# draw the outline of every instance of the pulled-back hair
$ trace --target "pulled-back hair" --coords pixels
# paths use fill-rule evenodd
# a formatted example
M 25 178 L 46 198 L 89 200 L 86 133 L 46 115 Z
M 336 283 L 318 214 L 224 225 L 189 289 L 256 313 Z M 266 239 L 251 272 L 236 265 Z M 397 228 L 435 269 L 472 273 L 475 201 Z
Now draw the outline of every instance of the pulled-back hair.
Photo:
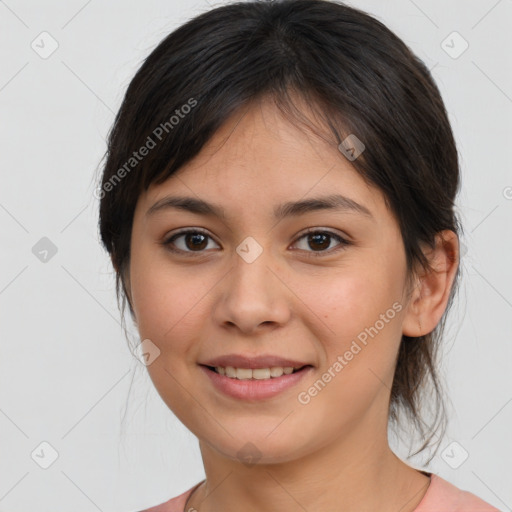
M 370 15 L 344 4 L 323 0 L 238 1 L 213 9 L 192 19 L 168 35 L 146 58 L 130 84 L 109 135 L 101 184 L 99 229 L 102 243 L 110 255 L 116 274 L 116 293 L 123 315 L 127 300 L 133 319 L 134 312 L 126 291 L 126 273 L 129 267 L 131 234 L 135 206 L 140 195 L 152 184 L 161 184 L 197 155 L 227 119 L 262 98 L 270 98 L 291 123 L 309 128 L 335 148 L 351 133 L 365 144 L 365 151 L 351 163 L 363 179 L 381 191 L 400 228 L 405 248 L 409 283 L 417 270 L 431 270 L 422 248 L 434 247 L 435 235 L 442 230 L 452 230 L 459 236 L 461 228 L 453 207 L 459 187 L 459 167 L 457 149 L 441 95 L 428 69 L 395 34 Z M 446 421 L 442 388 L 437 370 L 438 350 L 448 310 L 452 303 L 461 272 L 458 268 L 446 311 L 434 332 L 415 338 L 402 335 L 391 392 L 389 419 L 398 425 L 399 411 L 405 412 L 420 432 L 424 442 L 416 454 L 426 448 L 434 436 L 444 432 Z M 425 400 L 433 404 L 434 417 L 427 423 L 420 413 Z M 294 98 L 304 100 L 315 116 L 315 123 L 298 108 Z

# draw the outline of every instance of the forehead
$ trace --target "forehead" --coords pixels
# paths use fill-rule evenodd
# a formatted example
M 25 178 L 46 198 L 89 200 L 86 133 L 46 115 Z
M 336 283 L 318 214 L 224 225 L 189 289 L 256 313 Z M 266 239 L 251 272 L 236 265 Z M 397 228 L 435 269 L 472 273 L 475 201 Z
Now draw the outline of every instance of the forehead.
M 140 207 L 145 212 L 158 201 L 170 194 L 191 197 L 221 205 L 228 215 L 266 214 L 278 204 L 314 197 L 338 194 L 363 205 L 377 215 L 385 208 L 381 191 L 367 184 L 333 142 L 329 143 L 311 132 L 290 122 L 271 101 L 262 100 L 247 107 L 231 116 L 216 132 L 195 158 L 190 161 L 162 184 L 152 185 L 139 201 Z

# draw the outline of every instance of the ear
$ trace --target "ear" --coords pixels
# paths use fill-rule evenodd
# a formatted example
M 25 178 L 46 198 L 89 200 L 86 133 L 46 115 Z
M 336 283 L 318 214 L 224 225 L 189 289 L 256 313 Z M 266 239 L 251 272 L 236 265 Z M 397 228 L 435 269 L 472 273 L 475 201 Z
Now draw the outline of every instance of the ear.
M 428 272 L 424 271 L 416 277 L 416 284 L 411 294 L 402 326 L 402 331 L 405 336 L 418 337 L 432 332 L 439 323 L 446 308 L 459 263 L 459 241 L 456 233 L 450 230 L 445 230 L 437 234 L 435 238 L 435 249 L 428 248 L 425 253 L 433 270 Z

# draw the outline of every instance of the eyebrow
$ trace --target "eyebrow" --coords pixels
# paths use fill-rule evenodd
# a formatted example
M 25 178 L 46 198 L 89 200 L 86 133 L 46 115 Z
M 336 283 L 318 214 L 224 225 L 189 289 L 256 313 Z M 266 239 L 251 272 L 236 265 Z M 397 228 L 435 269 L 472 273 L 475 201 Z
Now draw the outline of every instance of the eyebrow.
M 368 217 L 374 219 L 373 215 L 368 208 L 343 195 L 336 194 L 327 196 L 307 199 L 294 202 L 288 202 L 278 205 L 274 209 L 274 218 L 278 221 L 287 217 L 303 215 L 315 211 L 328 210 L 359 213 Z M 226 215 L 223 208 L 219 205 L 207 202 L 203 200 L 191 197 L 175 196 L 166 196 L 158 201 L 149 208 L 145 215 L 150 216 L 156 213 L 169 209 L 176 209 L 201 215 L 214 216 L 226 220 Z

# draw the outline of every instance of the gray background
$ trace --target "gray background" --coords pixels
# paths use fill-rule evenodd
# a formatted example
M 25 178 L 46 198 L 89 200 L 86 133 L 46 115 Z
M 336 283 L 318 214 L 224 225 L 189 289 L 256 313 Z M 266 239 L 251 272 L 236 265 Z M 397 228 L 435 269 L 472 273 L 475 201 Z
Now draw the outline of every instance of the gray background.
M 93 194 L 107 134 L 126 88 L 142 60 L 167 33 L 191 17 L 210 8 L 206 0 L 84 1 L 28 1 L 0 0 L 0 141 L 0 224 L 2 231 L 0 287 L 1 356 L 0 361 L 0 511 L 132 511 L 167 500 L 197 483 L 204 475 L 196 439 L 174 418 L 153 388 L 144 366 L 131 355 L 122 331 L 114 293 L 114 274 L 97 236 L 97 200 Z M 457 203 L 465 227 L 462 287 L 458 304 L 452 313 L 444 349 L 443 371 L 451 402 L 449 431 L 429 469 L 462 488 L 470 490 L 502 510 L 512 510 L 511 469 L 512 382 L 510 374 L 512 350 L 512 272 L 510 268 L 512 241 L 512 177 L 510 156 L 512 98 L 511 51 L 512 1 L 356 0 L 350 4 L 374 14 L 408 43 L 431 69 L 446 102 L 461 156 L 463 187 Z M 40 56 L 53 44 L 59 46 L 47 59 Z M 397 453 L 404 458 L 403 447 L 397 443 Z

